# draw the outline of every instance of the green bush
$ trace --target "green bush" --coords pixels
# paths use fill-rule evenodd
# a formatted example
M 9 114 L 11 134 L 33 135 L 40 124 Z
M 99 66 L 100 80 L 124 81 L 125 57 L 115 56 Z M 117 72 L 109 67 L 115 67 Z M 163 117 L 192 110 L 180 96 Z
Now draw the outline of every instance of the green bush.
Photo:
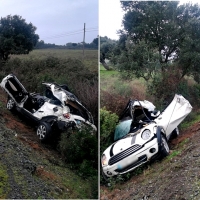
M 85 168 L 84 166 L 89 164 L 91 168 L 98 169 L 98 140 L 96 134 L 92 133 L 94 131 L 90 129 L 92 128 L 86 128 L 79 130 L 75 130 L 69 129 L 67 133 L 63 132 L 61 135 L 61 139 L 59 143 L 59 149 L 63 157 L 66 161 L 69 164 L 73 165 L 73 168 L 78 169 L 83 169 L 83 175 L 84 177 Z M 91 172 L 87 172 L 92 174 L 92 169 Z M 80 174 L 82 173 L 80 170 Z
M 116 125 L 118 121 L 118 116 L 114 113 L 110 113 L 112 112 L 108 111 L 104 108 L 103 108 L 101 109 L 100 110 L 100 143 L 101 153 L 113 142 L 114 138 L 114 132 Z
M 117 80 L 116 82 L 115 80 L 114 86 L 115 92 L 120 95 L 126 98 L 130 98 L 130 97 L 132 94 L 132 89 L 129 84 L 125 83 L 121 81 Z
M 58 148 L 61 153 L 61 154 L 69 167 L 82 177 L 88 180 L 91 182 L 93 193 L 95 199 L 98 195 L 98 139 L 96 135 L 93 130 L 90 129 L 92 128 L 86 128 L 79 130 L 75 129 L 75 130 L 70 129 L 66 132 L 62 133 L 61 138 L 58 145 Z

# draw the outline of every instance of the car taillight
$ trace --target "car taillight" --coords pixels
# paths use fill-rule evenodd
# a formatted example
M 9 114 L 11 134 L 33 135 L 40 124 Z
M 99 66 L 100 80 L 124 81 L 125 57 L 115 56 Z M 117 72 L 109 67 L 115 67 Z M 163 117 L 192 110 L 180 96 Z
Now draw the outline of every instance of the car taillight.
M 68 119 L 70 118 L 70 113 L 67 113 L 63 114 L 64 117 Z

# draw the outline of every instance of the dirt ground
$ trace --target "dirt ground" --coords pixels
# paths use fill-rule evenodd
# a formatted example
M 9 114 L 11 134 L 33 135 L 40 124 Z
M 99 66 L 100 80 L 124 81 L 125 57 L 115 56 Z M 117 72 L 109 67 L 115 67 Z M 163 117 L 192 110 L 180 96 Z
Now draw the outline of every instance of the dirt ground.
M 113 188 L 109 185 L 109 187 L 104 185 L 100 187 L 100 192 L 101 200 L 107 200 L 111 199 L 116 200 L 166 200 L 186 200 L 193 199 L 200 200 L 200 121 L 191 127 L 186 130 L 180 132 L 179 138 L 173 139 L 170 143 L 170 155 L 161 161 L 155 162 L 147 165 L 141 174 L 133 176 L 126 182 L 114 185 Z
M 66 163 L 63 161 L 62 157 L 54 147 L 54 145 L 46 144 L 41 143 L 37 137 L 35 129 L 31 126 L 30 122 L 26 121 L 23 117 L 16 113 L 12 113 L 5 108 L 7 96 L 2 93 L 0 96 L 0 170 L 0 199 L 74 199 L 74 198 L 78 199 L 90 197 L 91 192 L 86 180 L 83 180 L 72 171 L 66 167 Z

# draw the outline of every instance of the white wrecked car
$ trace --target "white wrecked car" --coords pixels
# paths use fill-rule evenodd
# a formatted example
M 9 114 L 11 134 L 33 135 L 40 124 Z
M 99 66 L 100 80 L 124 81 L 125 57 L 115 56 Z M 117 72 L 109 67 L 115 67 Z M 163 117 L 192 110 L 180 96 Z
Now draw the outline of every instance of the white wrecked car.
M 168 141 L 172 135 L 178 135 L 178 131 L 177 127 L 183 120 L 191 111 L 192 107 L 188 101 L 182 96 L 176 94 L 173 100 L 167 108 L 160 114 L 160 112 L 155 110 L 155 106 L 151 102 L 147 101 L 130 100 L 126 107 L 118 125 L 117 126 L 115 132 L 115 142 L 106 149 L 103 153 L 101 158 L 102 168 L 102 173 L 105 178 L 115 176 L 113 175 L 123 174 L 131 171 L 142 164 L 154 158 L 163 157 L 167 156 L 169 154 L 169 150 Z
M 82 124 L 86 124 L 92 127 L 96 130 L 91 113 L 87 110 L 73 94 L 66 90 L 67 86 L 61 86 L 57 84 L 53 83 L 43 83 L 46 87 L 46 96 L 42 96 L 38 94 L 32 93 L 28 93 L 24 87 L 19 81 L 15 75 L 10 74 L 4 78 L 0 84 L 1 87 L 5 90 L 8 95 L 7 105 L 6 106 L 8 110 L 16 110 L 29 119 L 35 124 L 37 125 L 37 134 L 41 141 L 47 141 L 52 135 L 54 133 L 66 130 L 70 127 L 75 127 L 81 128 Z

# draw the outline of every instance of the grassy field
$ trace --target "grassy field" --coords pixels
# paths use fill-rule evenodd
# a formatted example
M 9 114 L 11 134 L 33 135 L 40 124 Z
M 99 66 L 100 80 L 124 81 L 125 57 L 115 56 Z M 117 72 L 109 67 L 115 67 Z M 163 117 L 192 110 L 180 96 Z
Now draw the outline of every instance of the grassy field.
M 98 73 L 98 50 L 85 50 L 84 55 L 83 57 L 83 52 L 82 50 L 78 50 L 60 49 L 37 49 L 32 51 L 29 54 L 25 55 L 12 55 L 11 59 L 12 58 L 17 58 L 15 57 L 22 59 L 43 59 L 47 57 L 56 57 L 61 59 L 74 58 L 78 59 L 82 61 L 84 65 L 88 67 L 88 69 L 94 72 Z
M 146 89 L 145 82 L 142 78 L 140 79 L 127 80 L 121 79 L 120 74 L 120 72 L 113 70 L 111 70 L 107 71 L 101 64 L 100 67 L 100 87 L 101 91 L 105 91 L 113 94 L 121 96 L 128 99 L 133 99 L 137 98 L 142 100 L 146 98 Z M 102 95 L 104 94 L 100 94 L 103 99 Z M 101 105 L 102 107 L 105 105 Z

